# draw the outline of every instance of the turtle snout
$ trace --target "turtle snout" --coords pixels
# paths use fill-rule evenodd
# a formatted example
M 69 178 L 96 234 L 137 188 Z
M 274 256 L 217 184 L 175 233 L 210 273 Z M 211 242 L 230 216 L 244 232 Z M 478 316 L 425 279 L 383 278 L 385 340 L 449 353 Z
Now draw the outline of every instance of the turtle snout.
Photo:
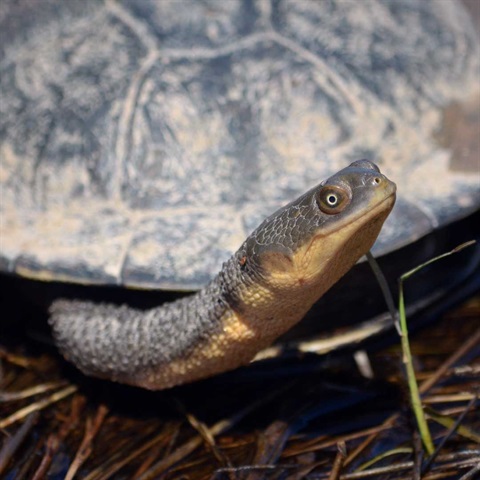
M 396 190 L 396 184 L 390 180 L 382 174 L 378 173 L 377 175 L 373 175 L 369 180 L 370 185 L 383 191 L 384 191 L 387 196 L 395 194 Z

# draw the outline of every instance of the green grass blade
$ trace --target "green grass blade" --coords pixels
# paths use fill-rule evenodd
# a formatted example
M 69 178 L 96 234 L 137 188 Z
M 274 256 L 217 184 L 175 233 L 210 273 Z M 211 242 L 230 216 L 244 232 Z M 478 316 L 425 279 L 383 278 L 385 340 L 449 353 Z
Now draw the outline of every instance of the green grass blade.
M 412 406 L 424 447 L 430 456 L 434 451 L 434 446 L 423 409 L 414 370 L 409 341 L 408 336 L 408 330 L 405 309 L 403 282 L 425 267 L 441 259 L 458 252 L 475 243 L 475 241 L 470 241 L 460 245 L 454 249 L 448 252 L 438 256 L 420 265 L 405 273 L 400 277 L 399 284 L 399 315 L 401 343 L 403 355 L 402 359 L 406 369 L 408 383 L 409 387 Z

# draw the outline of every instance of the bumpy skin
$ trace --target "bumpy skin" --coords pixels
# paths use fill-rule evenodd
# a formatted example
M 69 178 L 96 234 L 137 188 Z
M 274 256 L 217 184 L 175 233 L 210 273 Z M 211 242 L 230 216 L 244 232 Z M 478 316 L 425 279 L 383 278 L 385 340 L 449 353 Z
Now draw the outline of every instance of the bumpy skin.
M 154 388 L 159 384 L 151 377 L 150 370 L 159 366 L 168 366 L 177 359 L 187 357 L 200 345 L 210 343 L 213 336 L 222 330 L 223 325 L 222 320 L 234 314 L 231 305 L 235 303 L 241 289 L 246 286 L 249 280 L 242 276 L 240 265 L 233 256 L 223 267 L 219 275 L 205 288 L 194 295 L 145 311 L 133 309 L 125 305 L 95 304 L 90 302 L 61 300 L 54 303 L 51 309 L 51 324 L 53 328 L 57 345 L 72 362 L 85 373 L 127 383 Z M 160 388 L 178 383 L 182 375 L 179 371 L 177 375 L 166 375 L 173 378 L 161 380 Z
M 144 312 L 129 307 L 60 300 L 52 304 L 50 321 L 57 344 L 66 357 L 85 373 L 117 381 L 153 389 L 162 389 L 222 372 L 249 362 L 256 353 L 301 319 L 317 299 L 354 265 L 356 261 L 371 248 L 395 201 L 395 185 L 383 176 L 375 165 L 361 159 L 271 215 L 247 238 L 240 248 L 223 266 L 222 270 L 211 283 L 195 295 Z M 325 204 L 332 199 L 331 193 L 340 192 L 341 205 L 333 208 Z

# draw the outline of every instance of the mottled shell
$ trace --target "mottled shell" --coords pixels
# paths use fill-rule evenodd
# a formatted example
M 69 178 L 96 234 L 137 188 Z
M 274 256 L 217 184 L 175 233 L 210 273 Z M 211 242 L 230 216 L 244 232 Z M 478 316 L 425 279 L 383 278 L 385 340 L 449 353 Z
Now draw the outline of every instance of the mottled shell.
M 334 0 L 317 2 L 302 0 L 181 0 L 175 1 L 135 0 L 2 0 L 0 7 L 0 130 L 1 234 L 0 269 L 35 278 L 170 289 L 191 289 L 206 283 L 263 217 L 356 158 L 369 157 L 398 185 L 398 203 L 377 244 L 377 254 L 392 251 L 478 208 L 480 203 L 478 130 L 480 53 L 478 35 L 460 2 L 424 0 Z

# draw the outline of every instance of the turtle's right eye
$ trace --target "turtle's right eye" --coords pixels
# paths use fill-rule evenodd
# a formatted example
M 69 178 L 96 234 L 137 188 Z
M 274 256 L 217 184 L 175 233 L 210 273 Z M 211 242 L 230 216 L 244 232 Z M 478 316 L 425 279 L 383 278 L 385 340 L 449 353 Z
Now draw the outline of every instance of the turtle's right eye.
M 351 198 L 351 193 L 347 189 L 333 185 L 327 185 L 321 189 L 317 195 L 317 202 L 321 211 L 326 214 L 336 214 L 342 212 L 350 202 Z

